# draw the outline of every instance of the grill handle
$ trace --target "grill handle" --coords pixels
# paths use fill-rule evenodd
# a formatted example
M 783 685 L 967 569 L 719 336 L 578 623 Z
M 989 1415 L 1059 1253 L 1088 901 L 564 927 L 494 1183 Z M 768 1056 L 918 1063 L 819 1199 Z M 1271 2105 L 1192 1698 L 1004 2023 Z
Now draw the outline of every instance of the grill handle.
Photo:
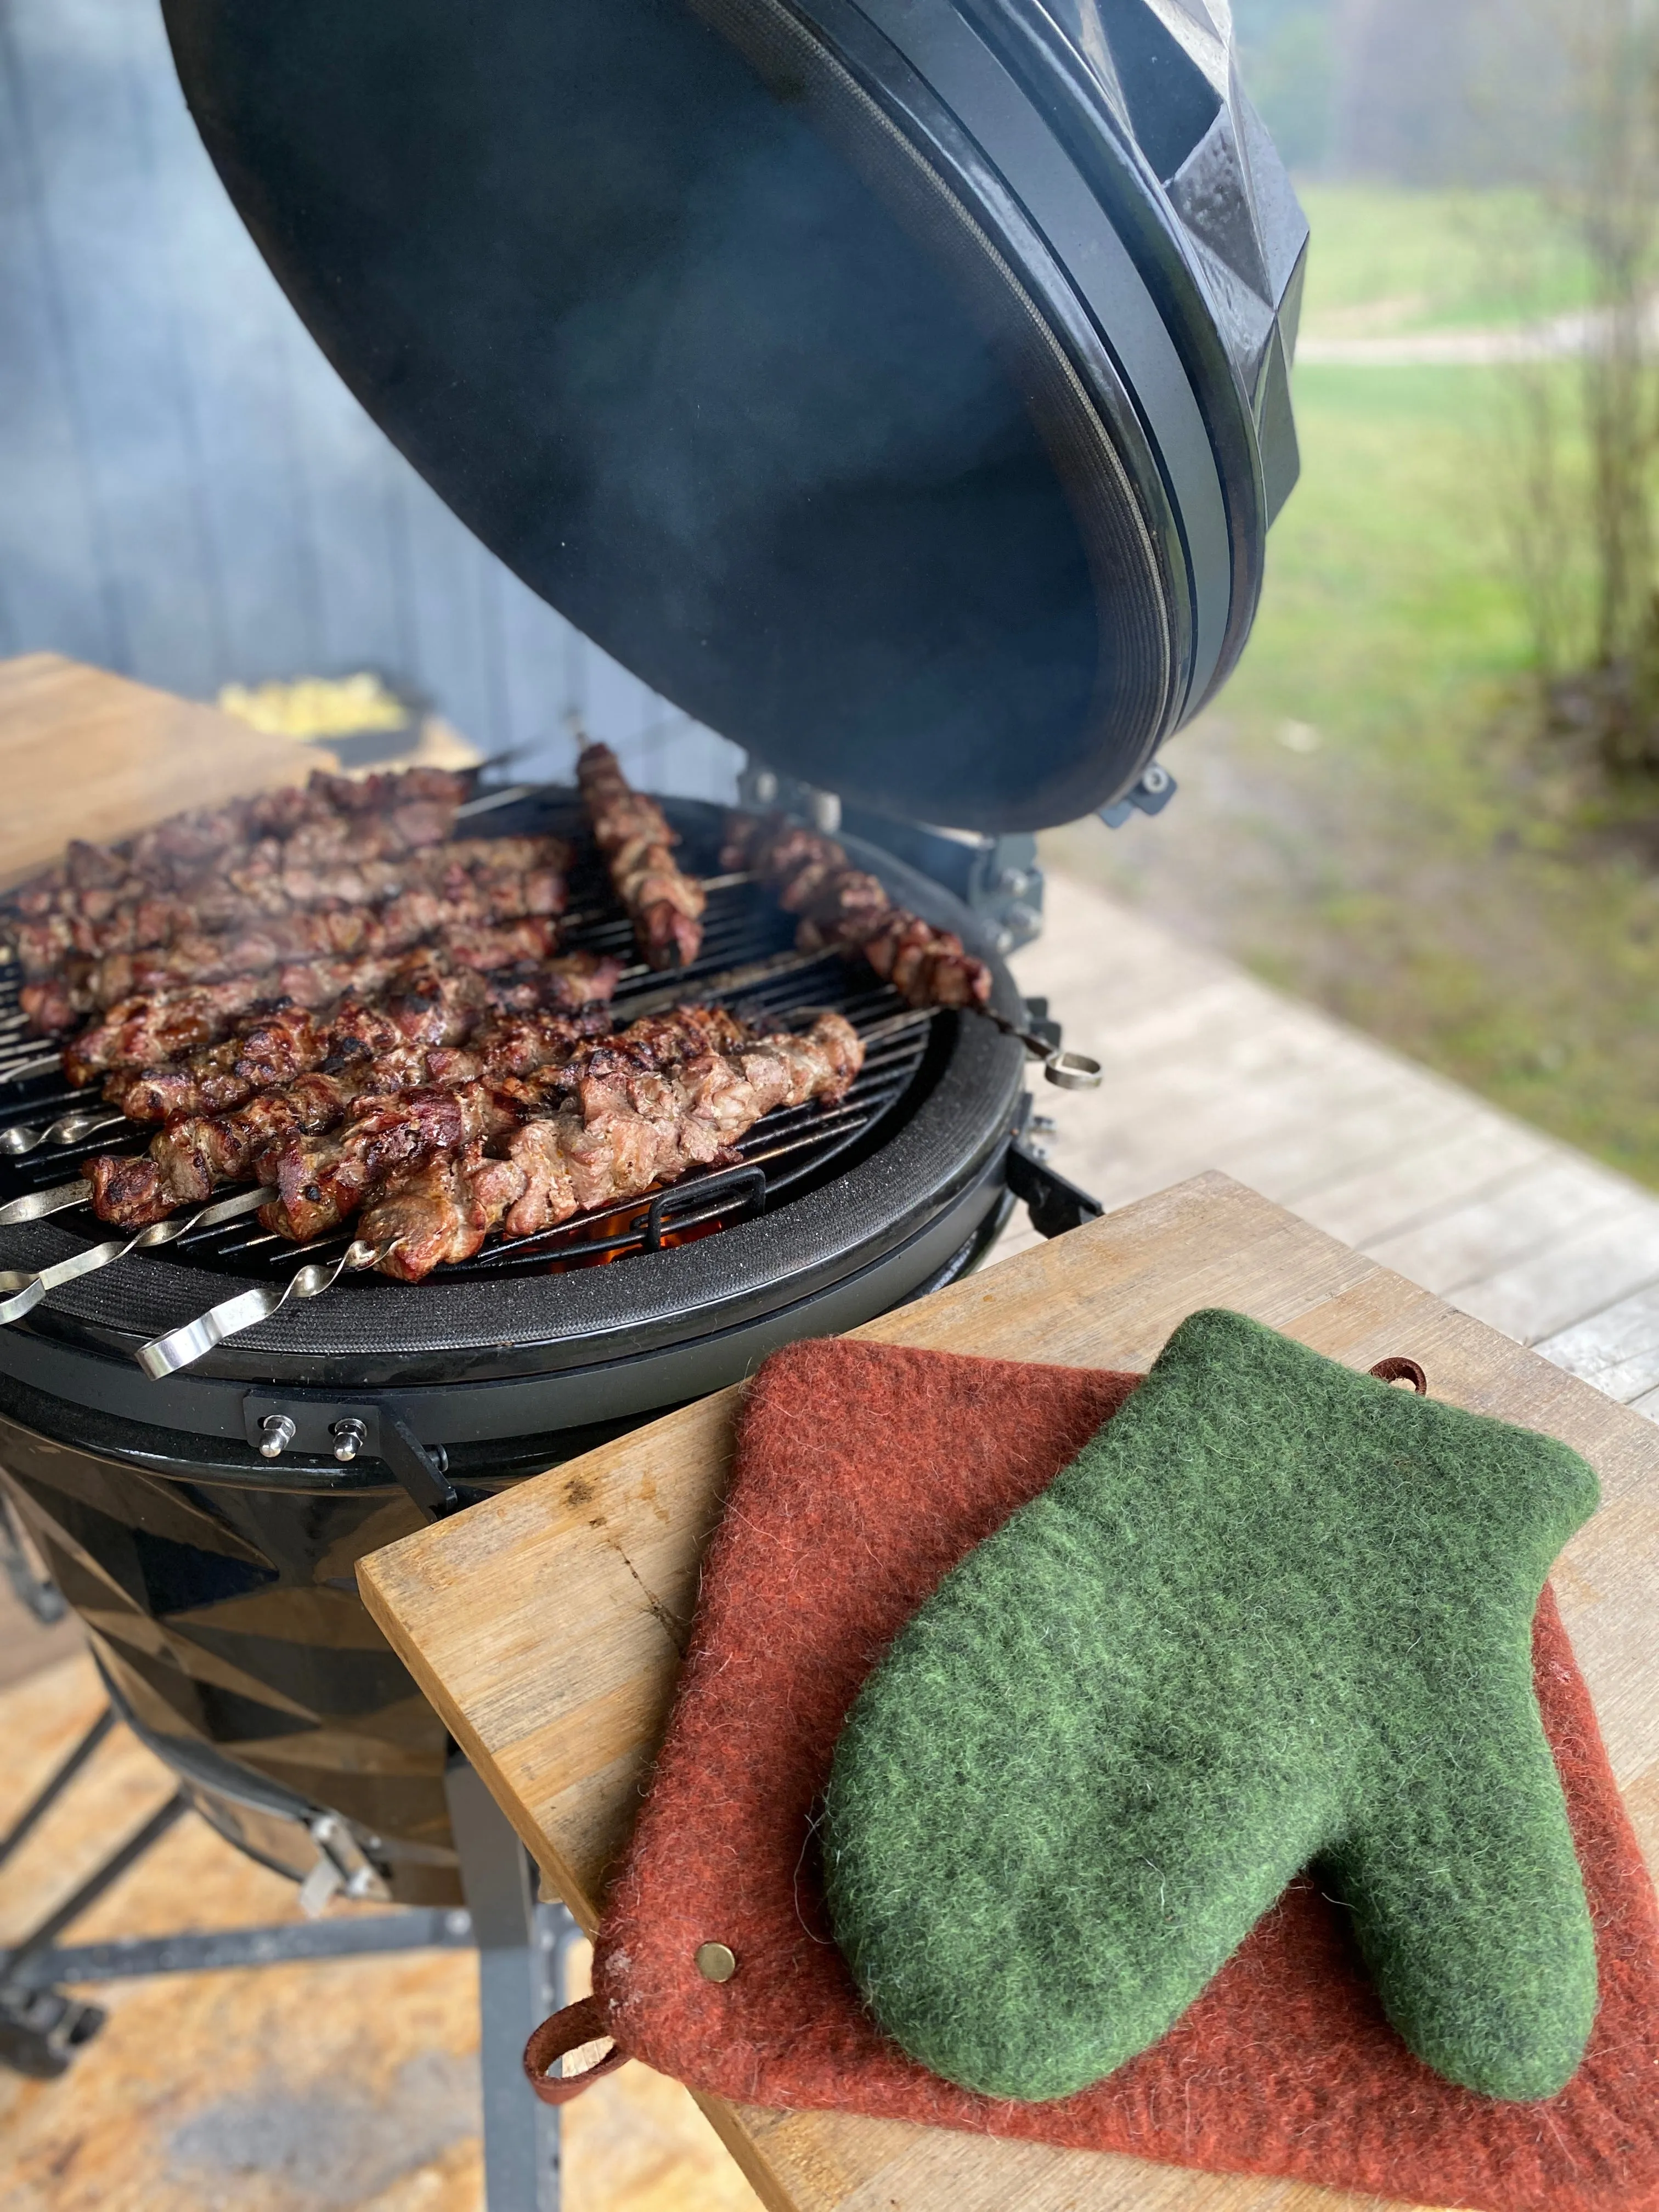
M 662 1250 L 665 1227 L 672 1227 L 669 1214 L 711 1198 L 740 1197 L 738 1211 L 741 1217 L 756 1217 L 766 1212 L 767 1182 L 763 1168 L 747 1164 L 687 1185 L 677 1185 L 659 1193 L 648 1206 L 643 1235 L 643 1249 L 650 1253 Z M 727 1210 L 723 1203 L 715 1209 L 722 1213 Z

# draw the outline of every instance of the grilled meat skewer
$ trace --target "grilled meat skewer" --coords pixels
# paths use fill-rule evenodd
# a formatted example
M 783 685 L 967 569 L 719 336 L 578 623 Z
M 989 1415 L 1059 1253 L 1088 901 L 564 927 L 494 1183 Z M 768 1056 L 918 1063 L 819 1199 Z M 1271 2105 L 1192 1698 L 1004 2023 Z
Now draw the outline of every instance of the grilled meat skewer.
M 509 895 L 505 881 L 487 891 L 471 890 L 450 896 L 437 890 L 408 892 L 379 909 L 354 908 L 291 914 L 221 937 L 196 934 L 139 953 L 105 955 L 70 983 L 71 1002 L 88 1012 L 100 1010 L 145 992 L 167 989 L 187 981 L 209 983 L 263 972 L 294 959 L 399 954 L 438 936 L 533 919 L 547 925 L 526 945 L 526 954 L 535 957 L 551 951 L 556 938 L 548 906 L 529 907 L 526 899 L 547 896 L 547 879 L 520 879 Z M 559 886 L 562 906 L 562 878 L 551 878 Z
M 402 960 L 300 963 L 280 970 L 276 978 L 239 979 L 198 990 L 136 1000 L 73 1041 L 63 1056 L 69 1080 L 82 1086 L 101 1074 L 157 1076 L 245 1030 L 259 1030 L 283 1009 L 301 1012 L 334 1007 L 349 994 L 391 1008 L 404 1037 L 433 1042 L 419 1017 L 435 998 L 460 999 L 500 1012 L 573 1012 L 609 1000 L 623 968 L 616 957 L 580 951 L 541 963 L 517 962 L 489 971 L 465 968 L 444 948 L 429 948 Z M 304 1069 L 283 1065 L 281 1042 L 270 1039 L 269 1061 L 251 1059 L 254 1088 L 267 1088 Z M 165 1103 L 166 1113 L 179 1112 L 210 1103 L 179 1091 Z M 226 1063 L 209 1060 L 196 1070 L 204 1077 Z
M 376 1056 L 411 1045 L 442 1046 L 463 1043 L 492 1012 L 484 978 L 471 970 L 450 975 L 432 967 L 399 979 L 397 986 L 374 997 L 347 997 L 323 1012 L 288 1003 L 240 1021 L 230 1039 L 204 1048 L 173 1066 L 118 1071 L 106 1080 L 103 1095 L 131 1120 L 164 1121 L 184 1115 L 233 1111 L 259 1091 L 280 1088 L 305 1073 L 343 1073 Z
M 438 1265 L 472 1257 L 497 1224 L 512 1235 L 533 1235 L 591 1208 L 626 1203 L 700 1165 L 715 1163 L 753 1125 L 775 1107 L 841 1097 L 857 1074 L 863 1056 L 856 1034 L 842 1017 L 826 1012 L 805 1038 L 785 1033 L 700 1054 L 669 1069 L 588 1069 L 577 1079 L 575 1102 L 552 1116 L 526 1120 L 505 1138 L 502 1158 L 489 1157 L 480 1133 L 459 1148 L 434 1152 L 392 1176 L 364 1207 L 360 1239 L 380 1251 L 380 1270 L 404 1281 L 420 1281 Z M 260 1218 L 270 1224 L 276 1209 L 266 1208 Z
M 232 1111 L 260 1091 L 276 1089 L 313 1070 L 338 1074 L 371 1057 L 411 1044 L 455 1045 L 476 1039 L 487 1073 L 517 1073 L 514 1040 L 534 1026 L 495 1018 L 506 1015 L 569 1014 L 607 1002 L 622 963 L 611 957 L 578 953 L 538 969 L 488 979 L 473 970 L 449 974 L 433 965 L 400 977 L 393 988 L 374 997 L 346 997 L 322 1012 L 289 1003 L 242 1018 L 225 1042 L 202 1048 L 172 1066 L 118 1070 L 106 1080 L 104 1096 L 131 1121 L 164 1121 L 183 1115 Z M 591 1023 L 596 1035 L 610 1028 L 609 1017 Z
M 590 1040 L 508 1079 L 460 1080 L 385 1101 L 367 1098 L 346 1115 L 341 1127 L 315 1144 L 295 1140 L 261 1157 L 261 1170 L 275 1184 L 280 1196 L 260 1214 L 265 1227 L 301 1243 L 323 1233 L 356 1210 L 370 1187 L 398 1167 L 501 1135 L 532 1116 L 550 1111 L 586 1079 L 651 1077 L 666 1067 L 747 1042 L 750 1034 L 722 1009 L 692 1006 L 638 1022 L 617 1036 Z
M 432 1038 L 385 1042 L 331 1071 L 315 1069 L 256 1095 L 234 1111 L 175 1117 L 138 1158 L 100 1155 L 84 1170 L 98 1218 L 133 1230 L 164 1218 L 177 1206 L 205 1199 L 219 1184 L 246 1179 L 294 1139 L 319 1136 L 349 1119 L 359 1126 L 391 1113 L 391 1126 L 398 1125 L 398 1102 L 408 1095 L 442 1098 L 456 1089 L 477 1085 L 489 1069 L 544 1068 L 611 1027 L 608 1015 L 599 1011 L 586 1015 L 536 1014 L 507 1018 L 477 1036 L 473 1050 Z
M 18 913 L 31 921 L 58 913 L 97 919 L 123 899 L 150 891 L 185 890 L 263 850 L 267 867 L 304 858 L 351 854 L 360 860 L 395 857 L 442 842 L 449 836 L 468 779 L 445 769 L 416 769 L 356 780 L 317 770 L 305 787 L 288 786 L 218 808 L 186 811 L 114 846 L 71 841 L 64 863 L 23 884 L 14 896 Z
M 641 955 L 653 969 L 692 963 L 702 943 L 701 920 L 708 898 L 701 883 L 678 868 L 671 849 L 679 841 L 657 802 L 629 785 L 611 750 L 600 743 L 585 746 L 577 761 L 577 779 L 591 818 L 595 841 L 605 861 L 616 894 L 632 921 Z
M 133 997 L 106 1010 L 102 1018 L 75 1036 L 64 1050 L 64 1067 L 69 1080 L 79 1086 L 116 1067 L 140 1068 L 161 1065 L 228 1036 L 239 1016 L 285 1000 L 316 1009 L 346 995 L 382 992 L 421 968 L 526 970 L 519 979 L 530 993 L 521 1004 L 578 1004 L 610 994 L 622 963 L 578 953 L 552 961 L 545 957 L 554 927 L 545 920 L 533 918 L 498 929 L 459 933 L 442 945 L 422 946 L 410 954 L 289 963 L 264 973 Z
M 147 892 L 121 898 L 97 914 L 58 912 L 13 925 L 13 944 L 26 981 L 40 980 L 76 960 L 135 954 L 192 939 L 264 927 L 293 915 L 386 908 L 414 893 L 434 893 L 447 902 L 479 900 L 485 919 L 500 921 L 563 911 L 569 848 L 561 839 L 514 838 L 494 841 L 474 839 L 428 848 L 397 860 L 362 860 L 349 854 L 333 862 L 284 863 L 276 872 L 249 873 L 234 868 L 191 892 Z
M 836 950 L 848 957 L 861 957 L 913 1006 L 957 1007 L 988 1005 L 993 981 L 987 965 L 967 953 L 958 937 L 892 903 L 877 877 L 851 866 L 845 849 L 834 841 L 776 816 L 732 815 L 721 866 L 751 871 L 777 891 L 784 909 L 802 916 L 796 943 L 802 951 Z

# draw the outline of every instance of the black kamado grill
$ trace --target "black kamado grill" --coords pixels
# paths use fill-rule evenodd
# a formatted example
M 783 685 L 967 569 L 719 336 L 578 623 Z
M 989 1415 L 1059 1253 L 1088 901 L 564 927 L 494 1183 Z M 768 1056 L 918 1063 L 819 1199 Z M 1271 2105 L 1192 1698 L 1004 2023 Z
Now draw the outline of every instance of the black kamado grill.
M 1029 832 L 1091 811 L 1158 810 L 1173 786 L 1154 755 L 1233 665 L 1254 617 L 1267 527 L 1297 472 L 1287 379 L 1307 230 L 1271 146 L 1234 82 L 1226 0 L 164 0 L 185 92 L 226 185 L 300 313 L 368 410 L 483 541 L 580 627 L 677 704 L 748 748 L 750 791 L 829 823 L 898 902 L 956 931 L 994 969 L 994 1012 L 917 1014 L 861 964 L 793 953 L 794 921 L 750 881 L 715 890 L 698 964 L 667 981 L 772 1024 L 833 1006 L 866 1038 L 866 1067 L 844 1104 L 774 1114 L 744 1139 L 738 1164 L 405 1285 L 353 1275 L 156 1377 L 138 1352 L 230 1296 L 292 1277 L 297 1252 L 234 1220 L 68 1283 L 0 1335 L 0 1459 L 24 1518 L 91 1639 L 118 1705 L 226 1833 L 301 1876 L 325 1846 L 362 1891 L 438 1905 L 457 1895 L 441 1729 L 359 1605 L 354 1562 L 417 1524 L 744 1375 L 780 1343 L 854 1326 L 975 1266 L 1020 1194 L 1048 1234 L 1097 1212 L 1025 1146 L 1023 1030 L 1059 1038 L 1019 997 L 1000 955 L 1035 930 L 1039 885 Z M 83 1212 L 0 1230 L 0 1269 L 47 1266 L 100 1234 Z M 0 1160 L 0 1204 L 57 1182 L 123 1133 Z M 568 831 L 580 817 L 570 792 L 547 787 L 477 815 L 473 830 Z M 573 879 L 574 945 L 623 951 L 629 932 L 596 871 Z M 0 1086 L 0 1127 L 44 1125 L 76 1102 L 48 1075 Z M 688 869 L 719 876 L 720 811 L 667 800 Z M 636 967 L 617 995 L 624 1021 L 665 983 Z
M 420 1904 L 458 1897 L 444 1802 L 445 1734 L 360 1607 L 354 1561 L 412 1527 L 750 1372 L 768 1351 L 799 1335 L 835 1333 L 951 1279 L 978 1261 L 1021 1191 L 1053 1230 L 1095 1211 L 1021 1142 L 1025 1049 L 984 1016 L 915 1011 L 861 964 L 793 951 L 795 921 L 755 883 L 713 890 L 701 958 L 668 980 L 634 961 L 613 1002 L 619 1024 L 661 995 L 719 996 L 759 1027 L 781 1028 L 826 1005 L 847 1015 L 866 1042 L 864 1068 L 844 1103 L 775 1111 L 741 1140 L 739 1164 L 687 1177 L 655 1196 L 483 1252 L 414 1287 L 356 1274 L 230 1337 L 171 1376 L 144 1372 L 144 1347 L 240 1293 L 341 1255 L 350 1230 L 299 1249 L 241 1217 L 68 1282 L 0 1335 L 0 1458 L 62 1592 L 82 1616 L 122 1712 L 186 1778 L 196 1802 L 235 1839 L 301 1876 L 313 1864 L 319 1821 L 372 1869 L 374 1887 Z M 850 843 L 900 900 L 955 927 L 995 965 L 994 1011 L 1027 1030 L 1046 1011 L 1025 1007 L 974 914 L 888 853 Z M 93 1152 L 143 1148 L 150 1129 L 120 1126 L 0 1161 L 0 1205 L 65 1187 Z M 15 1273 L 52 1266 L 107 1235 L 82 1209 L 0 1231 L 0 1266 Z M 571 948 L 629 953 L 631 931 L 592 863 L 572 875 L 572 908 L 603 915 L 569 932 Z M 0 1130 L 39 1131 L 89 1102 L 52 1074 L 0 1090 Z M 580 835 L 573 793 L 548 789 L 476 817 L 471 829 Z M 669 801 L 686 866 L 717 880 L 722 812 L 697 802 Z M 15 995 L 15 969 L 0 971 L 0 1009 Z

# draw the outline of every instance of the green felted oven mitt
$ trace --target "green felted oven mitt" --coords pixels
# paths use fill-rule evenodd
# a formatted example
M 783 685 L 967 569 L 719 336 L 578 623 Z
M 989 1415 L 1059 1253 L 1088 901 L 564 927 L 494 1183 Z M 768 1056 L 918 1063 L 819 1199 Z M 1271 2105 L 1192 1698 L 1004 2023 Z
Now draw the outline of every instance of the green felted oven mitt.
M 1531 1686 L 1532 1620 L 1549 1564 L 1598 1501 L 1591 1470 L 1562 1443 L 1388 1387 L 1228 1311 L 1205 1311 L 1181 1325 L 1140 1389 L 1048 1488 L 965 1558 L 908 1623 L 854 1704 L 836 1749 L 823 1828 L 826 1888 L 837 1940 L 878 2021 L 910 2055 L 954 2083 L 994 2096 L 1040 2100 L 1075 2093 L 1157 2041 L 1192 2002 L 1304 1866 L 1344 1905 L 1389 2018 L 1414 2053 L 1450 2080 L 1500 2099 L 1539 2100 L 1561 2089 L 1582 2057 L 1597 2000 L 1595 1945 L 1560 1786 Z

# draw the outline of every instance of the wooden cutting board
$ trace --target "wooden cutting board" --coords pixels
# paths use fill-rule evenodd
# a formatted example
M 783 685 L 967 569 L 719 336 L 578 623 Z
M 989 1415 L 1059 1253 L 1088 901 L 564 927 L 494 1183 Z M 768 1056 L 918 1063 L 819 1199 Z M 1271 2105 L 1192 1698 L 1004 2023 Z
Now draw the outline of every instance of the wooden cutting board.
M 0 663 L 0 890 L 58 860 L 71 837 L 102 842 L 124 836 L 176 811 L 306 779 L 316 766 L 334 766 L 333 756 L 264 734 L 228 714 L 44 652 Z
M 1437 1397 L 1559 1436 L 1587 1456 L 1601 1478 L 1603 1506 L 1558 1563 L 1553 1584 L 1650 1868 L 1659 1859 L 1659 1428 L 1221 1175 L 1197 1177 L 853 1332 L 871 1340 L 1038 1362 L 1145 1370 L 1183 1316 L 1209 1304 L 1239 1310 L 1358 1370 L 1393 1353 L 1421 1362 Z M 701 1551 L 717 1521 L 739 1390 L 719 1393 L 360 1562 L 359 1580 L 368 1607 L 580 1921 L 597 1924 L 606 1868 L 622 1844 L 667 1713 L 696 1593 Z M 860 2118 L 763 2112 L 703 2098 L 703 2108 L 772 2212 L 1284 2212 L 1381 2211 L 1377 2202 L 1287 2182 L 1194 2174 L 1114 2155 L 1068 2153 Z

